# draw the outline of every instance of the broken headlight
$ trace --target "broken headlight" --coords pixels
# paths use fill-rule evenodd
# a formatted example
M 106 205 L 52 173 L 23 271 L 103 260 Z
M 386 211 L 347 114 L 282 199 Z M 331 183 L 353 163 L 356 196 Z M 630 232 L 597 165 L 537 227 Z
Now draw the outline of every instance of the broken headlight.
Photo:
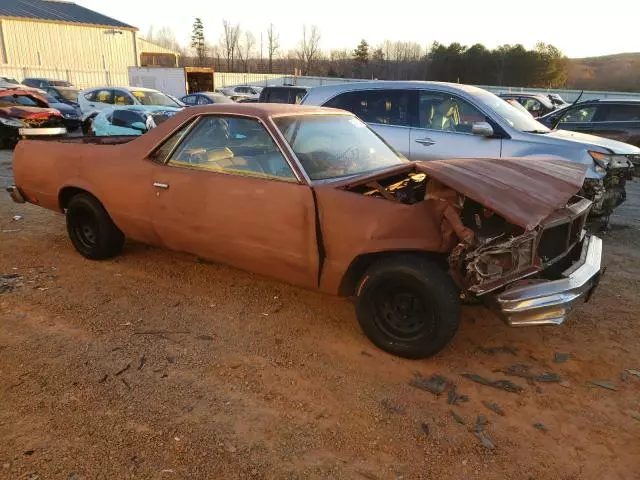
M 522 241 L 513 241 L 487 248 L 479 255 L 474 263 L 474 268 L 478 276 L 487 280 L 493 278 L 506 276 L 532 266 L 534 239 L 530 237 L 525 239 L 517 239 Z
M 606 173 L 606 170 L 620 168 L 629 168 L 633 165 L 629 161 L 626 155 L 607 154 L 601 152 L 591 151 L 588 152 L 594 161 L 596 173 Z

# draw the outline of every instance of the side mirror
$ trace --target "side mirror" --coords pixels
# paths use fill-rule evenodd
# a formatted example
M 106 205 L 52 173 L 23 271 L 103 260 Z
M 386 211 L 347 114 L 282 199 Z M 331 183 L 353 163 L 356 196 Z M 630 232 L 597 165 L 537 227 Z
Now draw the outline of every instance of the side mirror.
M 485 137 L 490 137 L 494 135 L 494 131 L 491 125 L 487 122 L 474 122 L 472 126 L 472 134 Z
M 142 122 L 134 122 L 129 126 L 133 129 L 138 130 L 142 132 L 146 132 L 148 130 L 147 129 L 146 125 Z

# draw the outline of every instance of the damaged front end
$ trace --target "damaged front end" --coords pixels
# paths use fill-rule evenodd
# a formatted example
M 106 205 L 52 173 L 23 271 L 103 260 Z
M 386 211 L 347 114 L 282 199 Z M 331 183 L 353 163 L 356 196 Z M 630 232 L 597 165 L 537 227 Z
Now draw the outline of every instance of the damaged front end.
M 591 151 L 589 153 L 595 163 L 595 171 L 599 174 L 604 174 L 603 178 L 586 178 L 579 194 L 593 202 L 590 214 L 592 218 L 608 218 L 618 206 L 626 201 L 626 182 L 640 175 L 640 155 L 632 154 L 604 154 L 599 152 Z
M 485 299 L 511 326 L 562 324 L 577 301 L 583 298 L 587 299 L 599 281 L 602 249 L 602 243 L 599 238 L 587 235 L 584 228 L 591 205 L 591 201 L 575 196 L 565 208 L 557 211 L 536 228 L 519 234 L 501 235 L 495 238 L 478 238 L 479 243 L 474 245 L 463 243 L 456 246 L 449 257 L 450 272 L 463 291 L 465 295 Z
M 446 161 L 417 162 L 415 169 L 388 177 L 371 178 L 346 187 L 351 191 L 404 204 L 425 203 L 426 211 L 440 228 L 441 244 L 440 252 L 446 252 L 450 274 L 460 289 L 463 297 L 482 300 L 497 311 L 510 326 L 562 324 L 572 307 L 580 300 L 589 298 L 600 278 L 602 243 L 599 238 L 586 234 L 585 225 L 593 203 L 575 193 L 580 190 L 586 169 L 565 163 L 526 163 L 518 159 L 487 161 L 463 159 Z

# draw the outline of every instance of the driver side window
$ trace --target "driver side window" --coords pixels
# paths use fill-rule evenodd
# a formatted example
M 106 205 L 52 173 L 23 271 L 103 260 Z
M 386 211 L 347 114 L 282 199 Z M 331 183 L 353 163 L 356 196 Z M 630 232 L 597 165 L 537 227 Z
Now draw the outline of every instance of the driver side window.
M 577 108 L 571 109 L 563 115 L 559 123 L 575 122 L 576 123 L 591 122 L 595 114 L 596 110 L 596 106 L 589 106 L 591 107 Z
M 473 124 L 477 122 L 487 122 L 487 117 L 471 104 L 457 97 L 445 93 L 422 91 L 419 97 L 419 126 L 426 129 L 443 131 L 455 133 L 471 133 Z
M 296 178 L 287 161 L 263 126 L 257 120 L 243 118 L 219 116 L 206 116 L 201 118 L 170 158 L 168 165 L 229 174 L 250 176 L 296 182 Z

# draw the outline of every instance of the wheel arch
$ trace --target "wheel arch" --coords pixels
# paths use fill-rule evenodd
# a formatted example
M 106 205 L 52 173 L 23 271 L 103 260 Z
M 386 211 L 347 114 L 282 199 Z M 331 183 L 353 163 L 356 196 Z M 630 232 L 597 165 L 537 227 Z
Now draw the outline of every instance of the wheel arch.
M 338 295 L 346 297 L 354 296 L 359 282 L 369 267 L 375 263 L 383 259 L 395 256 L 414 256 L 429 259 L 446 271 L 448 267 L 447 262 L 447 254 L 417 250 L 391 250 L 389 251 L 382 251 L 360 254 L 353 260 L 342 277 L 338 289 Z
M 93 197 L 98 201 L 104 206 L 104 204 L 91 191 L 84 187 L 73 185 L 66 185 L 59 190 L 58 195 L 58 206 L 61 212 L 65 211 L 73 197 L 78 194 L 83 193 L 87 194 Z

